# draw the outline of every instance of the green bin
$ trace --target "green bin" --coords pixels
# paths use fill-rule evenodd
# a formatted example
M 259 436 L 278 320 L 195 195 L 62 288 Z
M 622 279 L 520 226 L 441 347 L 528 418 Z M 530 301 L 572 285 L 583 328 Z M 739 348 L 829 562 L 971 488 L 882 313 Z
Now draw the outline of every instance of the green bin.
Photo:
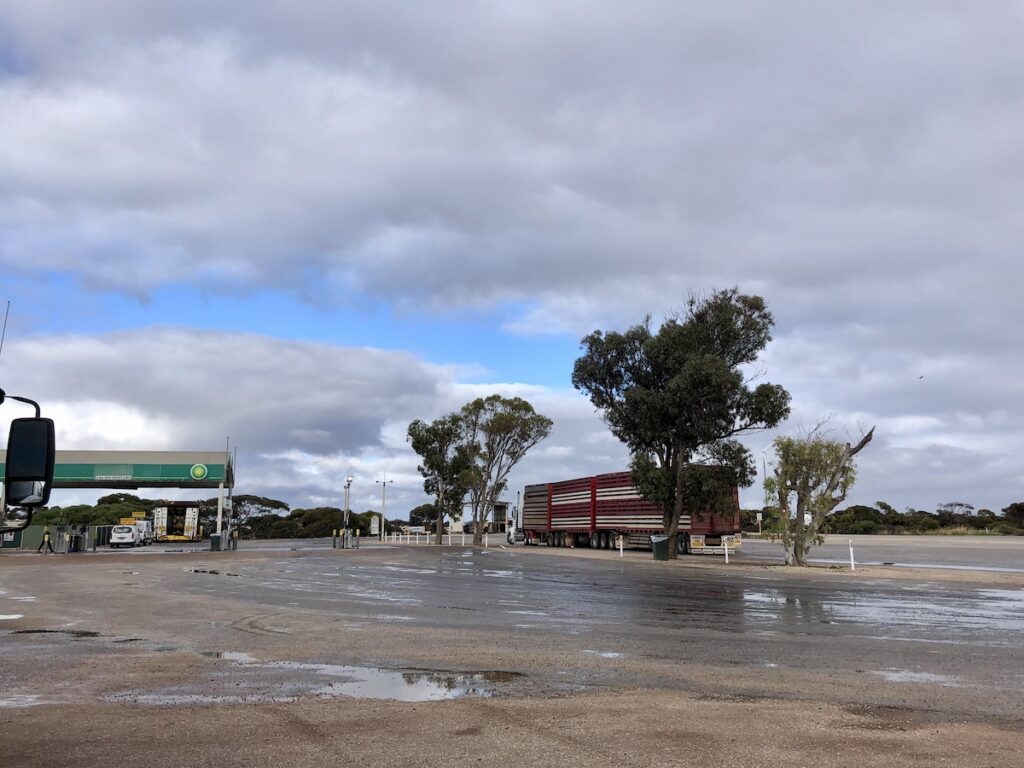
M 650 537 L 654 560 L 667 561 L 669 558 L 669 537 L 665 535 L 653 535 Z
M 212 534 L 210 540 L 211 545 L 210 550 L 213 551 L 221 551 L 221 534 Z

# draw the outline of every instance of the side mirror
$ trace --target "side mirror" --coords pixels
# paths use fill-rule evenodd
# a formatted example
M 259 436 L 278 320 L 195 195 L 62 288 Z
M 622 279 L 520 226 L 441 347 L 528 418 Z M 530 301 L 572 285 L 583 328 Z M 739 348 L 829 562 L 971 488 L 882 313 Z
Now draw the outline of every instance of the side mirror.
M 54 423 L 50 418 L 16 418 L 11 423 L 6 456 L 3 506 L 0 515 L 0 531 L 19 530 L 27 526 L 31 518 L 30 510 L 47 504 L 52 486 L 55 454 L 55 436 Z

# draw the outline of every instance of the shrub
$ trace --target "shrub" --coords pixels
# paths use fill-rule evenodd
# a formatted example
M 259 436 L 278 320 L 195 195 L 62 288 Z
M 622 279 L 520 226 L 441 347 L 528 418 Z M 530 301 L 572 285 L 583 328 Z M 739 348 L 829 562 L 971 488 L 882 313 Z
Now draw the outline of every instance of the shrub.
M 846 533 L 853 534 L 872 534 L 876 533 L 878 529 L 878 525 L 876 522 L 868 520 L 860 520 L 852 523 L 846 527 Z

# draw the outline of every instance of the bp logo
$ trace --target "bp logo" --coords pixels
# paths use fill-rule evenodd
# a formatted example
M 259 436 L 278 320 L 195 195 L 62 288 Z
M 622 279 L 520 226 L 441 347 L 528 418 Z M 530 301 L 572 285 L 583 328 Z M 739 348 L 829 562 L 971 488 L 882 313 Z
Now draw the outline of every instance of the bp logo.
M 190 470 L 190 474 L 193 479 L 198 481 L 203 480 L 208 476 L 208 469 L 206 465 L 202 464 L 193 464 Z

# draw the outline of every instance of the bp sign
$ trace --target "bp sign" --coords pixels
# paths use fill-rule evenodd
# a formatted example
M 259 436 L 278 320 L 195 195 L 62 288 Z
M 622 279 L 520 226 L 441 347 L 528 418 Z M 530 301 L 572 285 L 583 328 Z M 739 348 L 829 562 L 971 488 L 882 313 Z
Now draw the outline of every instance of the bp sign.
M 193 464 L 190 470 L 190 475 L 193 480 L 200 481 L 206 479 L 209 470 L 205 464 Z

